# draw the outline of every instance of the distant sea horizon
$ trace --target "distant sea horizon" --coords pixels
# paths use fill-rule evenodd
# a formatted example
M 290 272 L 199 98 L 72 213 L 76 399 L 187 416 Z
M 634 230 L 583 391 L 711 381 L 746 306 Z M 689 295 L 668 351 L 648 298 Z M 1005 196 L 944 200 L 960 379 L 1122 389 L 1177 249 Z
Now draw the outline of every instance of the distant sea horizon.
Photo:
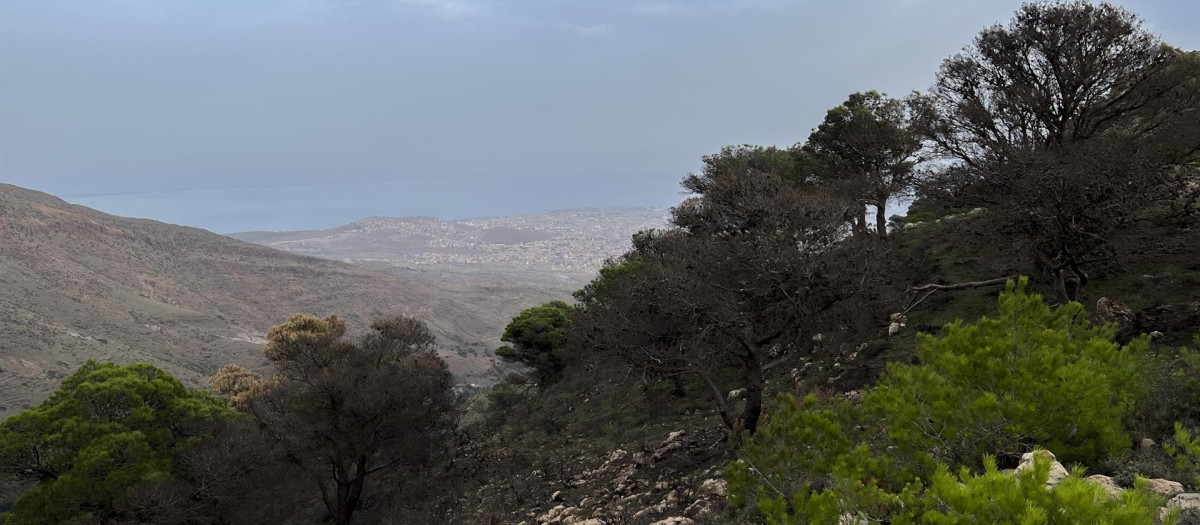
M 428 180 L 352 183 L 329 183 L 223 188 L 171 189 L 126 192 L 54 194 L 63 200 L 114 215 L 150 219 L 168 223 L 201 228 L 222 234 L 258 231 L 286 231 L 331 229 L 370 217 L 435 217 L 446 221 L 533 214 L 572 209 L 666 208 L 676 205 L 681 199 L 679 190 L 653 192 L 611 188 L 602 192 L 586 188 L 573 191 L 562 184 L 550 183 L 518 187 L 497 178 L 458 184 Z

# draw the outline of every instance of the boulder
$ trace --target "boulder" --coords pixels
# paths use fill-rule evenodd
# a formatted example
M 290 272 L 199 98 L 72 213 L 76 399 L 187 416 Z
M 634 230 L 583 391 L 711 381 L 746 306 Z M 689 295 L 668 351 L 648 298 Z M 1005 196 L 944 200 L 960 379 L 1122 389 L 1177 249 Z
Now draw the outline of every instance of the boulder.
M 1115 498 L 1120 496 L 1123 491 L 1115 482 L 1111 477 L 1100 475 L 1092 475 L 1085 478 L 1088 481 L 1100 485 L 1110 496 Z
M 1164 479 L 1148 479 L 1147 489 L 1168 498 L 1184 493 L 1184 489 L 1181 483 Z
M 693 525 L 696 523 L 691 519 L 686 517 L 678 516 L 674 516 L 676 517 L 671 517 L 651 523 L 650 525 Z
M 1023 454 L 1019 465 L 1016 470 L 1018 472 L 1033 468 L 1035 455 L 1040 455 L 1047 458 L 1051 461 L 1048 478 L 1046 484 L 1048 488 L 1056 485 L 1063 479 L 1069 476 L 1069 472 L 1065 469 L 1061 463 L 1057 461 L 1053 453 L 1046 450 L 1039 450 Z
M 1127 339 L 1134 329 L 1136 317 L 1130 308 L 1123 303 L 1119 301 L 1105 297 L 1101 297 L 1097 302 L 1093 318 L 1096 324 L 1108 324 L 1113 323 L 1118 326 L 1119 339 L 1123 337 Z
M 725 498 L 727 491 L 727 484 L 724 480 L 714 479 L 707 479 L 701 483 L 699 491 L 705 495 Z
M 1178 508 L 1184 510 L 1195 510 L 1200 511 L 1200 493 L 1182 493 L 1173 497 L 1167 502 L 1167 506 Z

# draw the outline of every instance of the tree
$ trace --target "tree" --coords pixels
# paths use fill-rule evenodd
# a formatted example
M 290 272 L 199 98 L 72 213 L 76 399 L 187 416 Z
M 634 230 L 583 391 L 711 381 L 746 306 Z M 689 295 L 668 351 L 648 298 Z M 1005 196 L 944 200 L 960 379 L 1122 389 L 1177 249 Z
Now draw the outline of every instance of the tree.
M 866 233 L 866 206 L 874 206 L 876 233 L 882 238 L 887 236 L 886 206 L 889 202 L 911 190 L 915 181 L 913 166 L 919 161 L 917 154 L 922 148 L 921 139 L 911 128 L 911 116 L 907 103 L 873 91 L 863 93 L 854 93 L 842 104 L 828 111 L 824 120 L 809 136 L 803 148 L 816 167 L 815 176 L 839 188 L 863 206 L 855 218 L 855 230 L 859 233 Z
M 1140 19 L 1125 9 L 1105 3 L 1061 2 L 1025 4 L 1007 26 L 996 25 L 981 32 L 970 47 L 943 62 L 932 90 L 917 103 L 917 125 L 940 161 L 926 192 L 966 205 L 986 208 L 992 232 L 1016 234 L 1028 240 L 1040 267 L 1053 278 L 1061 301 L 1074 300 L 1088 280 L 1087 266 L 1118 256 L 1110 235 L 1122 226 L 1171 208 L 1197 173 L 1192 165 L 1200 146 L 1200 64 L 1195 55 L 1172 49 L 1142 27 Z
M 565 336 L 570 326 L 573 307 L 562 301 L 552 301 L 542 305 L 524 310 L 507 325 L 501 340 L 510 344 L 496 350 L 496 355 L 505 360 L 521 363 L 529 367 L 540 385 L 544 386 L 558 379 L 564 367 Z
M 245 380 L 246 372 L 238 367 L 227 367 L 212 381 L 217 386 L 238 385 L 235 389 L 224 388 L 255 417 L 289 459 L 316 482 L 327 510 L 337 525 L 348 525 L 361 504 L 368 475 L 399 466 L 419 467 L 439 446 L 451 421 L 451 377 L 444 362 L 434 352 L 434 337 L 420 320 L 401 316 L 375 322 L 368 333 L 356 342 L 345 338 L 345 324 L 335 316 L 324 319 L 299 314 L 270 329 L 263 353 L 276 369 L 275 376 L 251 382 Z
M 89 361 L 72 374 L 51 397 L 36 407 L 27 409 L 0 424 L 0 468 L 5 473 L 36 484 L 24 492 L 4 522 L 11 525 L 73 523 L 112 523 L 123 517 L 120 509 L 132 492 L 170 481 L 174 459 L 211 437 L 221 422 L 231 419 L 235 413 L 206 393 L 187 389 L 168 373 L 149 364 L 119 365 Z
M 859 327 L 888 302 L 888 291 L 901 280 L 894 270 L 900 259 L 874 238 L 844 238 L 847 203 L 834 195 L 801 187 L 776 175 L 742 170 L 738 172 L 707 172 L 703 179 L 705 193 L 674 208 L 674 229 L 640 234 L 635 240 L 635 250 L 578 295 L 582 307 L 575 333 L 580 339 L 575 345 L 637 371 L 637 375 L 664 378 L 690 376 L 700 380 L 709 391 L 721 417 L 730 428 L 755 432 L 761 411 L 766 372 L 793 356 L 813 350 L 813 337 L 832 326 Z M 745 405 L 737 412 L 726 400 L 726 386 L 745 389 Z

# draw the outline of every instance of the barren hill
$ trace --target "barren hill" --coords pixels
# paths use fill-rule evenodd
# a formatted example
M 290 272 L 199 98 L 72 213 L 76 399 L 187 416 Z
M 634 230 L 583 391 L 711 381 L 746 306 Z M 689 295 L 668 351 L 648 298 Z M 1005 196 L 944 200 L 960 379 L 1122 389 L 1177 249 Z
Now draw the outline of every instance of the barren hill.
M 552 296 L 542 290 L 516 284 L 446 290 L 367 270 L 344 263 L 299 255 L 247 243 L 199 229 L 109 215 L 30 190 L 0 183 L 0 418 L 44 399 L 66 375 L 88 358 L 125 362 L 145 361 L 158 364 L 192 385 L 199 385 L 222 364 L 236 362 L 253 367 L 263 366 L 259 353 L 266 328 L 297 312 L 343 316 L 352 327 L 364 328 L 373 318 L 396 313 L 416 314 L 427 321 L 438 335 L 451 369 L 463 382 L 485 381 L 496 374 L 492 352 L 504 323 L 523 308 Z

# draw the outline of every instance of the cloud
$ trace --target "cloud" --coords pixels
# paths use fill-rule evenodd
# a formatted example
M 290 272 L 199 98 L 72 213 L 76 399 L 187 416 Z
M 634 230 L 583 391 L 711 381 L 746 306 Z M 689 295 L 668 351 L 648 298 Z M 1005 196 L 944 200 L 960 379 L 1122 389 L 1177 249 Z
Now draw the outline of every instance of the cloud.
M 602 23 L 588 25 L 584 25 L 568 23 L 563 23 L 560 27 L 575 33 L 580 36 L 587 37 L 598 37 L 611 33 L 613 28 L 610 24 Z
M 631 10 L 631 14 L 645 16 L 668 16 L 688 14 L 704 14 L 738 12 L 762 10 L 774 10 L 785 6 L 787 2 L 783 0 L 717 0 L 713 2 L 689 4 L 666 2 L 643 3 L 634 6 Z
M 680 4 L 670 3 L 648 3 L 634 6 L 631 12 L 636 15 L 668 15 L 688 12 L 690 9 L 686 6 Z
M 490 7 L 479 3 L 462 0 L 397 0 L 402 3 L 420 5 L 430 9 L 439 16 L 451 20 L 458 20 L 491 17 L 494 13 Z

